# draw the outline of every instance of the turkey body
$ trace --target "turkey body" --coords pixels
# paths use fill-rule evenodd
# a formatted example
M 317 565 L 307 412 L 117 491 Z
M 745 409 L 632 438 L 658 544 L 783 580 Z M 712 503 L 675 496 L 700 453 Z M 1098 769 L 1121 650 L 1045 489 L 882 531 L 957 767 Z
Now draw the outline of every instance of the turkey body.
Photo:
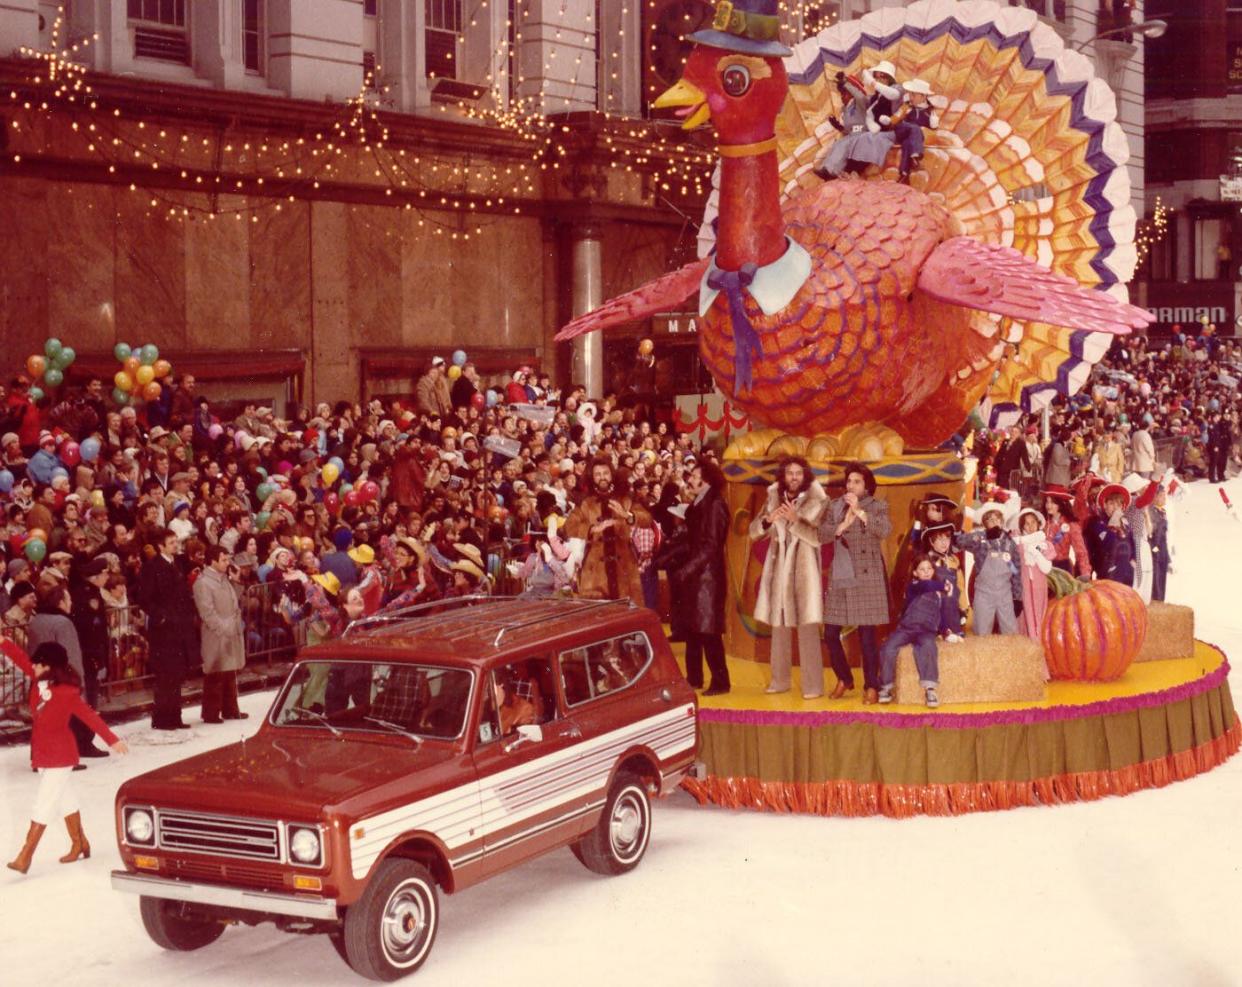
M 700 325 L 700 347 L 704 362 L 721 388 L 757 421 L 799 435 L 839 432 L 855 422 L 877 422 L 893 428 L 911 445 L 936 443 L 960 424 L 985 390 L 989 375 L 970 369 L 992 346 L 971 327 L 980 313 L 931 299 L 916 287 L 920 269 L 940 241 L 956 233 L 950 214 L 932 199 L 911 187 L 889 182 L 835 181 L 801 193 L 786 202 L 782 212 L 788 235 L 812 255 L 812 273 L 790 305 L 777 315 L 766 316 L 752 297 L 745 296 L 746 309 L 762 345 L 762 356 L 754 360 L 752 387 L 741 393 L 736 389 L 734 336 L 726 297 L 719 294 Z

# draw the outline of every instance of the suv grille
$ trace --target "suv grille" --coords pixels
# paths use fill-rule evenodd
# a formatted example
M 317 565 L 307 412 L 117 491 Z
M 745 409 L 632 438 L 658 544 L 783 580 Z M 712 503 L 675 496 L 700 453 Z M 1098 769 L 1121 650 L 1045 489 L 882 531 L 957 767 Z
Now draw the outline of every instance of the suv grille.
M 282 855 L 277 823 L 227 818 L 178 812 L 160 811 L 159 816 L 159 844 L 163 849 L 198 852 L 223 856 L 272 861 L 279 861 Z

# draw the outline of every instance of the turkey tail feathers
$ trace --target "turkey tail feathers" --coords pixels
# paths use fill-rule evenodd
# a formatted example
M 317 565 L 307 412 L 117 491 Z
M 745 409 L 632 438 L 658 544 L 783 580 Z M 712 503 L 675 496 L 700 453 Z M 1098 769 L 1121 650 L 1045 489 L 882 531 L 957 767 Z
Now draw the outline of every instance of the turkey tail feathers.
M 698 291 L 702 279 L 711 262 L 705 259 L 690 264 L 610 300 L 603 305 L 571 321 L 556 334 L 555 341 L 566 341 L 589 332 L 610 328 L 667 311 L 676 311 L 683 302 Z

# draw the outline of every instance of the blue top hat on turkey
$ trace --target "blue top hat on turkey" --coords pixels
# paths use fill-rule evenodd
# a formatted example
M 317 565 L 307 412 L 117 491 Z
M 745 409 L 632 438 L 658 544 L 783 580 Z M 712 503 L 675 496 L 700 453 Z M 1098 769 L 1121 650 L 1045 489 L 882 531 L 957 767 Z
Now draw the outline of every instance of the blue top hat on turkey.
M 778 14 L 778 0 L 718 0 L 711 28 L 692 33 L 687 40 L 700 44 L 745 54 L 766 57 L 788 57 L 793 51 L 780 41 L 780 22 Z

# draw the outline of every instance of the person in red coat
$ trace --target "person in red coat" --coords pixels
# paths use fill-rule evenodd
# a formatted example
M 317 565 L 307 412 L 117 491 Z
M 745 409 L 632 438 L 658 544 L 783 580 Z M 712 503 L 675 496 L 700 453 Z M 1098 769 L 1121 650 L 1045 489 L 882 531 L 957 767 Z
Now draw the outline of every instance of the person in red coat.
M 79 762 L 78 747 L 69 722 L 75 717 L 92 729 L 118 754 L 128 754 L 128 746 L 115 735 L 82 698 L 78 676 L 70 666 L 67 651 L 55 641 L 40 644 L 31 658 L 12 641 L 0 641 L 0 651 L 34 681 L 30 692 L 32 765 L 41 775 L 30 826 L 22 851 L 6 866 L 23 874 L 28 871 L 34 852 L 54 811 L 60 807 L 72 842 L 70 850 L 59 862 L 68 863 L 90 856 L 90 846 L 82 830 L 79 803 L 71 782 L 73 769 Z

